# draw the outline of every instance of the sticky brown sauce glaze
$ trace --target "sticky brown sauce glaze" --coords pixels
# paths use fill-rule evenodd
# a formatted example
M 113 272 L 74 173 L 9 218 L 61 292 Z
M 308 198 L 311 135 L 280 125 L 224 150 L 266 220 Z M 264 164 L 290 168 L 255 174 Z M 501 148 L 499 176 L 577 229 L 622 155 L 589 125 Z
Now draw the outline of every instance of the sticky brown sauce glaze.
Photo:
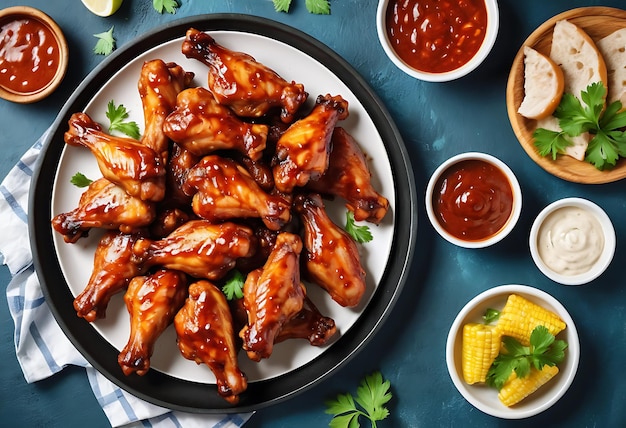
M 57 72 L 60 62 L 59 45 L 51 30 L 44 24 L 36 20 L 25 17 L 0 22 L 0 85 L 9 91 L 27 94 L 37 92 L 50 84 Z
M 487 22 L 487 12 L 484 0 L 390 0 L 386 15 L 387 36 L 394 49 L 404 62 L 415 69 L 426 72 L 438 73 L 451 71 L 459 68 L 468 62 L 478 51 L 485 37 Z
M 478 241 L 486 239 L 498 232 L 507 222 L 512 212 L 513 200 L 512 188 L 505 174 L 497 167 L 487 162 L 480 160 L 467 160 L 458 163 L 444 172 L 436 184 L 433 194 L 433 208 L 442 227 L 449 233 L 459 239 L 470 241 Z

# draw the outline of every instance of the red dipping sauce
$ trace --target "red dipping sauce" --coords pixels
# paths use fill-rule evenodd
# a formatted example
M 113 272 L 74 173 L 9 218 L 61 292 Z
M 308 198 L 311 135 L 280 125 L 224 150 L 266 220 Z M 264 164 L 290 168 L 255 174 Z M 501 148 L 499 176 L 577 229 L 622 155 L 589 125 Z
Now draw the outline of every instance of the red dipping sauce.
M 60 65 L 60 49 L 57 40 L 49 27 L 37 20 L 25 16 L 15 19 L 0 22 L 0 85 L 8 91 L 25 94 L 38 92 L 49 85 L 53 80 Z
M 432 202 L 435 214 L 442 227 L 456 238 L 468 241 L 479 241 L 489 238 L 505 226 L 511 215 L 513 204 L 513 193 L 511 184 L 505 174 L 497 167 L 485 161 L 479 160 L 467 160 L 457 163 L 446 170 L 438 180 L 433 191 Z
M 388 38 L 393 48 L 402 60 L 411 67 L 424 72 L 439 73 L 455 70 L 467 63 L 479 50 L 485 38 L 487 25 L 487 10 L 484 0 L 390 0 L 386 13 L 386 29 Z

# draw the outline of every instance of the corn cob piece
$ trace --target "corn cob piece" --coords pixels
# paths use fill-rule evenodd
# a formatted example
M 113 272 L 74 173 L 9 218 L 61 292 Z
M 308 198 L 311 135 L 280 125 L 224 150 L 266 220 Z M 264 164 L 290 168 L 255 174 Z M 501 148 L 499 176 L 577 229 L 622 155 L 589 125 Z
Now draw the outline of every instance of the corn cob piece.
M 535 327 L 539 325 L 545 326 L 551 334 L 555 336 L 566 327 L 565 322 L 561 320 L 559 316 L 552 312 L 516 294 L 511 294 L 501 312 L 497 325 L 499 332 L 502 336 L 508 336 L 517 339 L 522 345 L 527 346 L 530 344 L 530 336 Z
M 527 377 L 522 378 L 518 378 L 514 371 L 499 392 L 498 397 L 503 404 L 508 407 L 515 405 L 533 393 L 556 375 L 559 371 L 558 366 L 551 366 L 545 365 L 541 371 L 534 368 L 533 367 Z
M 476 323 L 469 323 L 463 326 L 462 355 L 462 367 L 463 377 L 466 383 L 471 384 L 479 382 L 484 383 L 486 380 L 487 373 L 494 360 L 498 355 L 500 350 L 500 336 L 497 332 L 495 326 Z

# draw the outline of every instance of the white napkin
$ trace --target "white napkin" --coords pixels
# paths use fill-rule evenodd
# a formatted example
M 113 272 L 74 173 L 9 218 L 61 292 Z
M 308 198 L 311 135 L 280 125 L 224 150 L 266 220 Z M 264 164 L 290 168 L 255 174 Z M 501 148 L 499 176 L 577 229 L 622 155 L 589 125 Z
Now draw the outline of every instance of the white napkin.
M 243 426 L 253 413 L 225 415 L 194 414 L 174 411 L 150 404 L 122 390 L 90 366 L 65 335 L 54 318 L 44 298 L 33 264 L 29 242 L 27 216 L 29 187 L 34 167 L 47 132 L 25 153 L 18 163 L 9 173 L 0 186 L 0 222 L 3 226 L 3 232 L 0 236 L 0 260 L 9 268 L 12 278 L 7 287 L 7 298 L 9 309 L 15 324 L 14 337 L 17 357 L 27 382 L 31 383 L 51 376 L 70 364 L 85 367 L 90 384 L 97 400 L 112 426 L 167 428 L 172 427 L 182 428 L 209 427 L 232 428 Z

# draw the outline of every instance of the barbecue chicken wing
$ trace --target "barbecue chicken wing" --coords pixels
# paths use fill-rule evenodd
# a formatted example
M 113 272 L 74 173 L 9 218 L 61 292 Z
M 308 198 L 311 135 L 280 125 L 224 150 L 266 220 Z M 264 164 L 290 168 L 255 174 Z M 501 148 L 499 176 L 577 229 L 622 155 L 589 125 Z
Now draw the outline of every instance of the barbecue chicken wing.
M 163 124 L 166 118 L 175 108 L 177 95 L 190 84 L 194 73 L 185 72 L 182 67 L 174 63 L 166 63 L 159 59 L 144 62 L 138 83 L 138 89 L 143 108 L 145 126 L 141 142 L 152 149 L 161 156 L 163 163 L 167 162 L 169 146 L 169 140 L 163 131 Z
M 321 198 L 318 193 L 308 195 L 298 195 L 294 200 L 294 208 L 300 214 L 304 227 L 305 264 L 307 277 L 326 290 L 336 302 L 345 307 L 354 307 L 359 303 L 365 291 L 365 272 L 361 264 L 357 246 L 353 239 L 341 228 L 334 224 L 327 214 Z
M 73 304 L 78 316 L 90 322 L 105 317 L 107 306 L 112 296 L 126 289 L 130 281 L 135 277 L 144 274 L 145 270 L 133 253 L 131 248 L 140 236 L 136 234 L 127 234 L 111 231 L 107 231 L 100 240 L 95 252 L 93 271 L 85 288 L 74 300 Z
M 329 154 L 331 150 L 331 139 L 336 123 L 348 116 L 348 103 L 340 96 L 333 96 L 327 95 L 318 97 L 315 107 L 309 115 L 295 122 L 284 132 L 276 143 L 275 162 L 273 173 L 276 188 L 282 192 L 289 193 L 296 187 L 303 186 L 311 180 L 317 180 L 327 169 L 329 162 Z
M 83 146 L 90 149 L 97 161 L 101 172 L 105 178 L 123 188 L 131 195 L 143 200 L 158 201 L 163 199 L 165 192 L 165 177 L 166 169 L 159 154 L 152 149 L 131 138 L 113 136 L 102 132 L 101 126 L 95 122 L 85 113 L 74 113 L 69 120 L 69 129 L 64 136 L 65 142 L 70 145 Z
M 178 96 L 175 110 L 167 117 L 162 130 L 169 138 L 196 155 L 201 156 L 220 150 L 232 149 L 238 151 L 254 160 L 258 160 L 262 155 L 266 145 L 268 126 L 261 124 L 254 124 L 243 122 L 228 108 L 219 104 L 207 89 L 199 87 L 184 90 Z
M 375 190 L 371 182 L 371 174 L 364 154 L 353 137 L 341 127 L 336 127 L 332 136 L 332 150 L 330 156 L 328 170 L 317 180 L 309 181 L 307 188 L 313 192 L 340 197 L 346 200 L 348 209 L 352 211 L 356 221 L 368 221 L 379 225 L 389 208 L 389 201 Z
M 326 344 L 335 334 L 337 330 L 335 322 L 332 318 L 322 315 L 318 309 L 308 297 L 305 297 L 303 309 L 297 315 L 284 324 L 275 340 L 275 344 L 288 339 L 302 338 L 308 340 L 311 345 L 316 346 L 321 346 Z
M 150 369 L 150 359 L 153 353 L 155 344 L 160 335 L 173 321 L 174 317 L 183 304 L 187 296 L 187 276 L 180 272 L 171 270 L 161 269 L 148 276 L 137 276 L 131 280 L 124 296 L 124 300 L 130 316 L 130 331 L 129 340 L 118 356 L 118 362 L 125 375 L 133 373 L 143 375 Z
M 245 375 L 239 368 L 230 308 L 226 299 L 221 290 L 205 279 L 189 285 L 189 295 L 183 307 L 175 316 L 174 323 L 178 339 L 178 346 L 183 356 L 199 364 L 203 363 L 207 365 L 216 377 L 218 393 L 229 403 L 237 404 L 239 400 L 239 395 L 247 389 L 247 380 Z
M 243 347 L 250 359 L 254 361 L 258 361 L 271 355 L 276 337 L 283 326 L 299 313 L 302 309 L 306 291 L 300 280 L 300 253 L 302 249 L 302 242 L 299 236 L 284 231 L 277 237 L 275 246 L 263 267 L 249 273 L 244 284 L 244 304 L 248 317 L 248 324 L 238 333 L 243 341 Z
M 205 157 L 189 171 L 183 190 L 188 194 L 194 194 L 192 205 L 194 213 L 200 217 L 212 221 L 217 221 L 238 218 L 257 217 L 261 218 L 266 227 L 272 230 L 279 230 L 291 219 L 290 204 L 282 195 L 272 195 L 265 193 L 261 188 L 242 166 L 230 159 L 214 155 L 210 155 Z
M 220 278 L 235 266 L 236 260 L 241 257 L 249 257 L 253 255 L 256 249 L 256 240 L 252 230 L 247 227 L 228 222 L 219 224 L 212 224 L 205 220 L 190 220 L 163 239 L 155 240 L 144 238 L 137 241 L 133 248 L 133 252 L 142 262 L 146 267 L 159 266 L 184 272 L 195 277 L 215 280 Z
M 202 157 L 193 154 L 175 143 L 173 143 L 171 148 L 166 177 L 166 196 L 163 203 L 170 206 L 178 207 L 191 205 L 191 196 L 185 194 L 183 190 L 183 185 L 186 180 L 189 170 L 199 162 Z
M 281 108 L 281 121 L 288 123 L 292 122 L 293 117 L 300 107 L 306 100 L 308 95 L 305 91 L 303 85 L 293 82 L 289 83 L 268 67 L 258 62 L 251 56 L 245 53 L 232 51 L 218 44 L 210 35 L 192 28 L 187 31 L 185 40 L 182 45 L 182 53 L 188 58 L 196 59 L 209 66 L 208 79 L 208 87 L 220 104 L 228 106 L 240 117 L 260 117 L 266 115 L 272 108 Z
M 91 183 L 85 192 L 81 195 L 78 205 L 74 210 L 54 216 L 52 220 L 52 227 L 63 236 L 65 242 L 74 243 L 88 232 L 91 228 L 116 229 L 129 234 L 150 224 L 156 216 L 154 204 L 129 195 L 125 190 L 103 178 Z

